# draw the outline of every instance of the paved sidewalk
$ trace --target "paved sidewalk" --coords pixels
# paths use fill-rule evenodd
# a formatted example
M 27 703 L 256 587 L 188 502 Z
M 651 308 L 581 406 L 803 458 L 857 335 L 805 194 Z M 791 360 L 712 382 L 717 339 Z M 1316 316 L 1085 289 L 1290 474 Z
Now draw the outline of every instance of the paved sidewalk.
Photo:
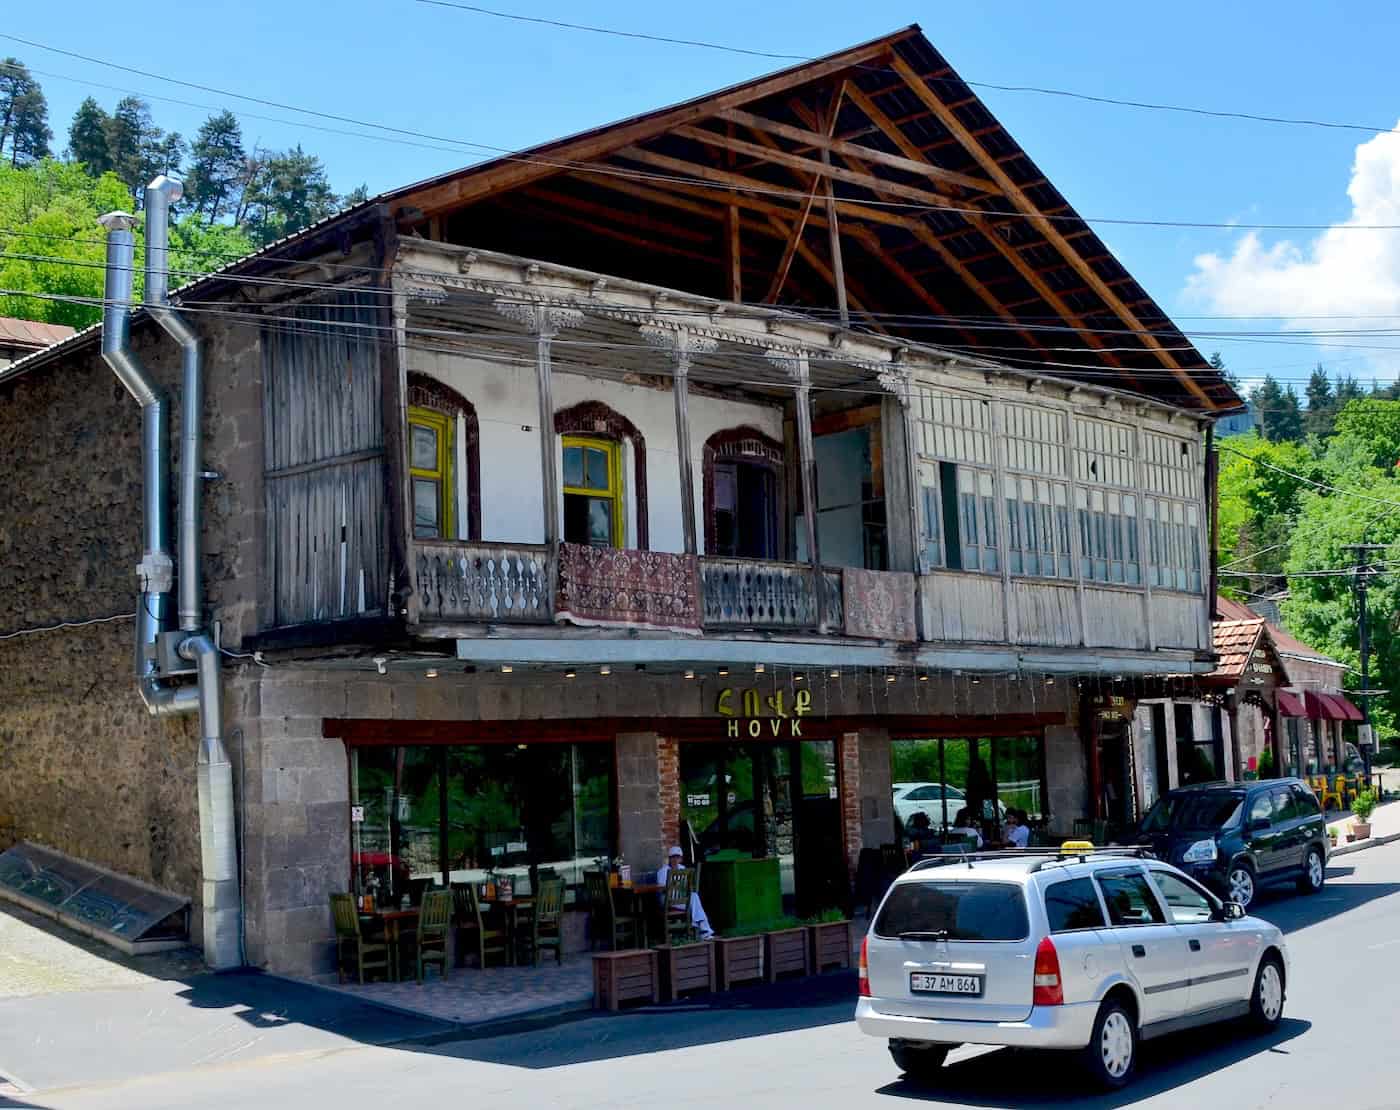
M 1371 818 L 1372 831 L 1369 840 L 1348 843 L 1346 837 L 1356 819 L 1348 813 L 1328 822 L 1328 829 L 1338 831 L 1336 854 L 1345 854 L 1400 838 L 1400 802 L 1390 802 L 1376 807 Z

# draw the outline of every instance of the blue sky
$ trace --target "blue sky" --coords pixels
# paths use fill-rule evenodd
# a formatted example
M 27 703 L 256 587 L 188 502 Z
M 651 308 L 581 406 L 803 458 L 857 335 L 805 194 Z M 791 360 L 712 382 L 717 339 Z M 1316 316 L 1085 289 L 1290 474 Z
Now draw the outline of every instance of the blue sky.
M 236 9 L 206 2 L 166 7 L 154 29 L 144 25 L 139 5 L 115 19 L 110 4 L 68 0 L 60 5 L 13 4 L 0 31 L 127 65 L 256 96 L 495 147 L 517 148 L 675 101 L 784 66 L 778 61 L 523 24 L 401 0 L 244 0 Z M 830 3 L 712 1 L 705 5 L 494 0 L 503 10 L 798 55 L 820 55 L 917 21 L 963 77 L 975 81 L 1065 88 L 1092 94 L 1394 127 L 1400 114 L 1393 44 L 1400 39 L 1400 5 L 1375 2 L 1328 6 L 1298 3 L 1046 4 Z M 1039 95 L 982 90 L 991 109 L 1084 216 L 1329 225 L 1353 219 L 1400 224 L 1400 136 L 1380 138 L 1363 149 L 1364 172 L 1352 182 L 1363 133 L 1212 119 L 1099 105 Z M 1218 349 L 1241 376 L 1302 380 L 1316 361 L 1367 380 L 1400 378 L 1400 338 L 1335 336 L 1327 347 L 1300 331 L 1311 328 L 1377 328 L 1400 323 L 1400 232 L 1244 232 L 1097 225 L 1103 239 L 1187 331 L 1268 332 L 1261 337 L 1199 337 L 1204 353 Z M 158 124 L 191 135 L 208 112 L 155 99 L 164 96 L 232 109 L 244 119 L 245 140 L 276 148 L 298 143 L 322 156 L 339 191 L 364 182 L 375 192 L 478 160 L 485 152 L 448 144 L 435 149 L 316 130 L 306 118 L 169 85 L 0 39 L 0 48 L 29 64 L 44 85 L 60 144 L 77 102 L 91 93 L 109 108 L 122 93 L 81 82 L 96 82 L 148 95 Z M 1330 321 L 1198 319 L 1218 313 L 1266 316 L 1363 314 L 1396 318 Z

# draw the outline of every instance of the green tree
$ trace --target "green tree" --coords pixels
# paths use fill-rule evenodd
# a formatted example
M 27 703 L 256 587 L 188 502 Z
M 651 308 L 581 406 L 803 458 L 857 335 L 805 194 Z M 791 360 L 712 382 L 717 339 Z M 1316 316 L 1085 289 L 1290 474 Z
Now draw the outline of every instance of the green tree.
M 201 127 L 190 150 L 191 166 L 186 182 L 187 190 L 186 198 L 193 211 L 211 224 L 233 210 L 244 171 L 246 159 L 239 122 L 231 112 L 223 111 L 208 118 Z
M 1299 399 L 1291 385 L 1285 390 L 1272 376 L 1266 376 L 1263 382 L 1251 392 L 1249 399 L 1257 411 L 1260 427 L 1265 438 L 1272 442 L 1300 440 L 1303 436 L 1303 420 Z
M 78 108 L 69 129 L 68 154 L 71 159 L 82 164 L 91 176 L 98 177 L 112 169 L 112 161 L 108 146 L 108 132 L 112 125 L 111 118 L 92 97 L 86 97 Z
M 113 171 L 129 187 L 138 208 L 144 201 L 144 190 L 149 181 L 161 173 L 178 174 L 186 150 L 184 141 L 177 131 L 167 134 L 153 122 L 148 103 L 138 97 L 128 95 L 117 104 L 107 129 L 107 144 Z
M 41 88 L 26 67 L 15 58 L 7 58 L 0 62 L 0 158 L 8 157 L 11 167 L 27 165 L 48 156 L 52 133 L 47 124 L 47 103 Z
M 1373 465 L 1388 470 L 1393 469 L 1400 460 L 1400 401 L 1384 400 L 1367 398 L 1351 401 L 1339 414 L 1336 421 L 1336 436 L 1355 440 L 1365 445 Z
M 1239 378 L 1227 368 L 1220 351 L 1216 351 L 1210 356 L 1209 365 L 1221 373 L 1222 378 L 1239 394 L 1241 385 Z
M 1351 401 L 1365 398 L 1367 393 L 1354 376 L 1338 377 L 1336 388 L 1336 407 L 1338 411 L 1344 409 Z
M 1329 438 L 1332 434 L 1336 413 L 1336 400 L 1331 381 L 1320 363 L 1313 372 L 1306 387 L 1307 409 L 1305 420 L 1306 431 L 1323 439 Z
M 292 233 L 334 213 L 338 207 L 338 200 L 331 187 L 320 159 L 303 151 L 299 144 L 290 150 L 266 155 L 256 152 L 252 160 L 258 165 L 245 193 L 245 225 L 255 240 L 264 244 Z
M 1310 483 L 1326 481 L 1327 473 L 1309 444 L 1298 442 L 1271 443 L 1255 433 L 1230 438 L 1222 447 L 1218 491 L 1220 522 L 1220 564 L 1234 573 L 1222 574 L 1222 588 L 1236 597 L 1248 590 L 1282 587 L 1289 542 L 1305 493 L 1316 487 Z

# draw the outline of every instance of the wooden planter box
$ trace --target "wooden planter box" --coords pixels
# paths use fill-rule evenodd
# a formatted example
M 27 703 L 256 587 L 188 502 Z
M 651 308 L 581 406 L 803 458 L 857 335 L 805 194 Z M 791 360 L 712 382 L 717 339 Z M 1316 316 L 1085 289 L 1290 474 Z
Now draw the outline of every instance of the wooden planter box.
M 831 968 L 849 968 L 851 964 L 851 920 L 837 922 L 817 924 L 806 927 L 810 936 L 811 954 L 811 968 L 814 973 L 819 973 Z
M 594 987 L 594 1008 L 617 1011 L 621 1003 L 641 999 L 655 1003 L 659 1001 L 659 982 L 657 954 L 655 950 L 632 949 L 613 952 L 597 953 L 593 955 Z
M 719 990 L 729 990 L 735 983 L 762 980 L 764 975 L 765 937 L 760 935 L 725 938 L 716 937 L 712 942 L 715 950 L 716 970 Z
M 806 926 L 798 926 L 793 928 L 773 931 L 764 935 L 766 950 L 767 977 L 769 982 L 775 982 L 780 975 L 796 972 L 803 977 L 809 974 L 809 945 Z
M 716 970 L 715 947 L 711 940 L 683 945 L 661 945 L 656 948 L 659 962 L 662 999 L 673 1002 L 683 993 L 695 990 L 713 993 L 716 988 Z

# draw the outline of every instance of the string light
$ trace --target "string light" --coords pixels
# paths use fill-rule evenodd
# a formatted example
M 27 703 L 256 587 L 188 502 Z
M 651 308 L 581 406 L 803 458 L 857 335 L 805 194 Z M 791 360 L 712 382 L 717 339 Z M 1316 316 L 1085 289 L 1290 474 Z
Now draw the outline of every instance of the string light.
M 508 664 L 502 664 L 501 669 L 501 673 L 508 674 L 513 673 L 514 668 L 512 664 L 506 663 Z
M 605 676 L 611 675 L 612 671 L 611 667 L 608 665 L 601 666 L 599 671 L 600 675 Z
M 428 668 L 425 673 L 425 677 L 429 679 L 434 679 L 439 677 L 439 671 L 435 668 Z
M 695 672 L 691 669 L 686 669 L 683 676 L 685 680 L 693 680 L 695 677 Z
M 567 679 L 572 679 L 576 678 L 576 672 L 572 669 L 565 671 L 564 676 Z

